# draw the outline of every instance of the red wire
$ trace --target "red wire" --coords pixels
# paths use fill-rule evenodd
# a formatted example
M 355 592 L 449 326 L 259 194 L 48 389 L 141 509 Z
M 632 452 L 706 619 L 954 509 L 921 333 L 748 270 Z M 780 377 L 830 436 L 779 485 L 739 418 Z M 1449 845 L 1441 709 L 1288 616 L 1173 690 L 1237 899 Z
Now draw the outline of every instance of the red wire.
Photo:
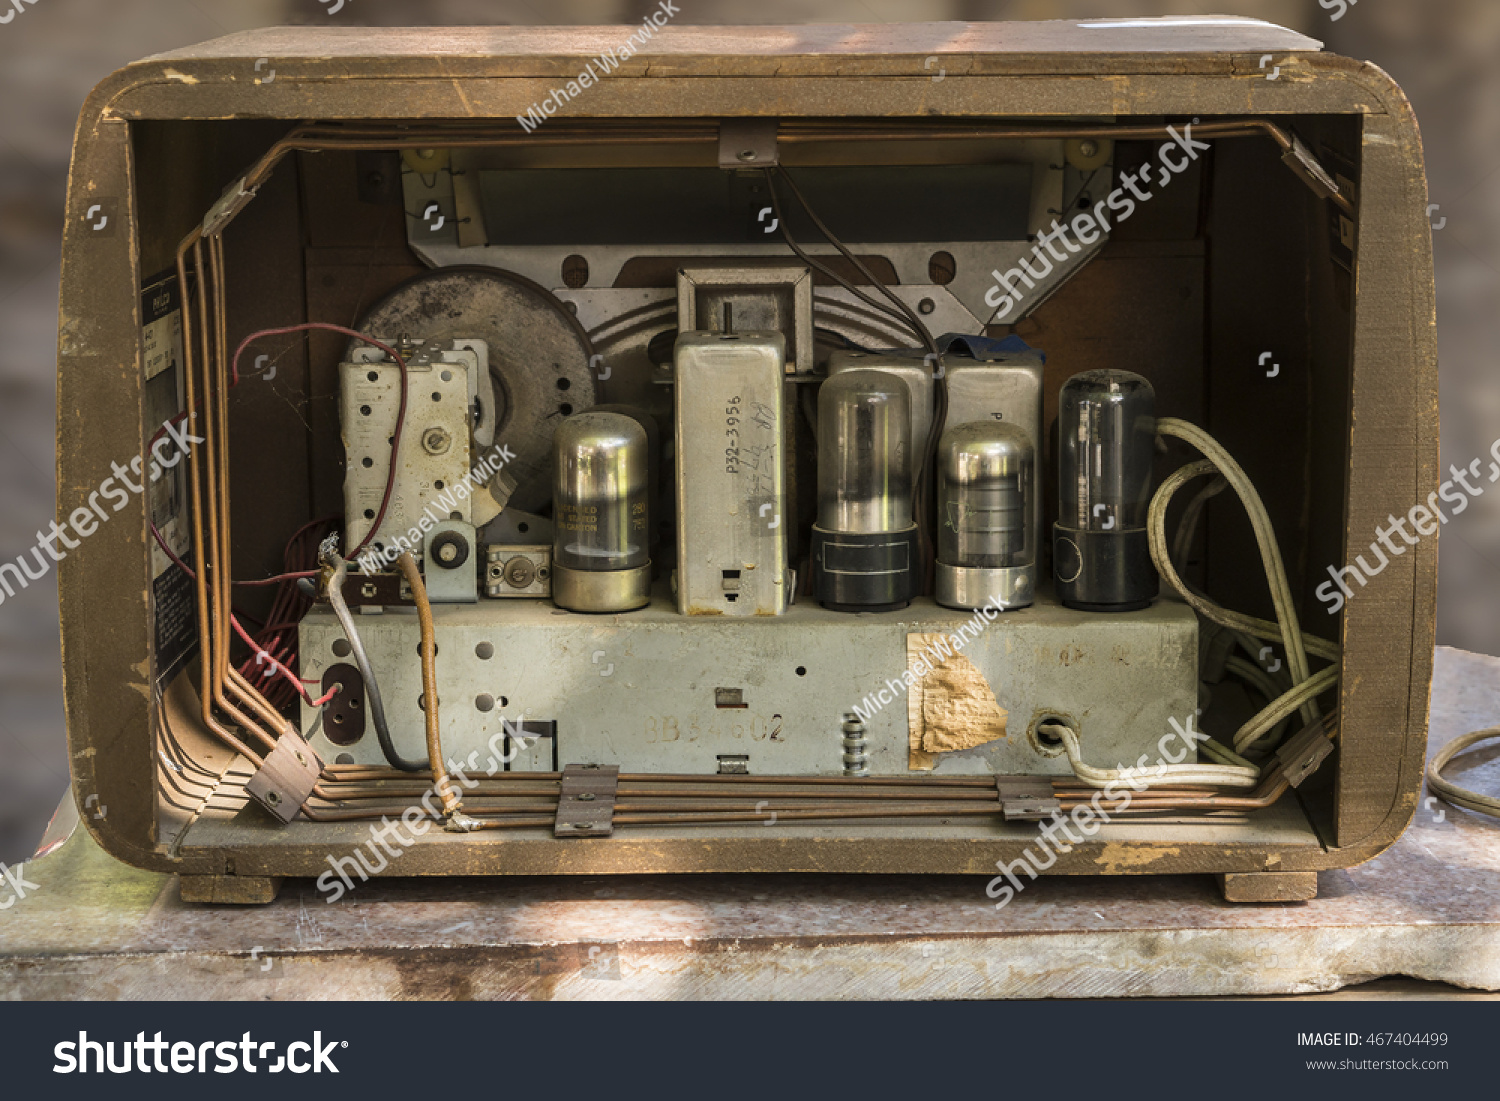
M 240 624 L 237 618 L 231 615 L 230 621 L 233 628 L 243 641 L 257 653 L 258 659 L 254 664 L 260 664 L 259 655 L 264 655 L 264 659 L 269 662 L 273 670 L 279 673 L 289 681 L 308 704 L 315 707 L 323 706 L 337 694 L 340 689 L 336 684 L 324 697 L 314 700 L 303 684 L 316 682 L 304 682 L 259 646 Z
M 309 331 L 330 331 L 364 342 L 386 353 L 396 362 L 400 371 L 402 383 L 394 432 L 392 438 L 389 470 L 380 506 L 368 532 L 357 546 L 345 554 L 345 558 L 354 559 L 363 551 L 378 530 L 385 517 L 393 491 L 397 468 L 398 449 L 407 409 L 409 375 L 405 359 L 392 347 L 349 328 L 325 322 L 309 322 L 285 327 L 262 330 L 249 335 L 238 345 L 231 362 L 231 387 L 239 383 L 238 365 L 244 352 L 251 343 L 264 337 Z

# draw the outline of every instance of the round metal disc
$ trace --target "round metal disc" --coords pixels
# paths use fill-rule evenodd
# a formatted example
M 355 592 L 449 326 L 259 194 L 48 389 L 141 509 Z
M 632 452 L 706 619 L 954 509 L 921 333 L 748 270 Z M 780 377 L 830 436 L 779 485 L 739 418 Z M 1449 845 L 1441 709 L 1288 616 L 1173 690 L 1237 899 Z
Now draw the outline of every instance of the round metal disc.
M 388 341 L 405 334 L 414 340 L 484 339 L 498 408 L 494 444 L 510 448 L 517 458 L 504 467 L 518 485 L 508 504 L 528 512 L 541 511 L 551 496 L 552 438 L 562 418 L 589 408 L 596 402 L 596 384 L 589 362 L 593 351 L 587 335 L 567 308 L 545 288 L 518 274 L 483 266 L 454 266 L 420 274 L 397 286 L 360 321 L 361 332 Z

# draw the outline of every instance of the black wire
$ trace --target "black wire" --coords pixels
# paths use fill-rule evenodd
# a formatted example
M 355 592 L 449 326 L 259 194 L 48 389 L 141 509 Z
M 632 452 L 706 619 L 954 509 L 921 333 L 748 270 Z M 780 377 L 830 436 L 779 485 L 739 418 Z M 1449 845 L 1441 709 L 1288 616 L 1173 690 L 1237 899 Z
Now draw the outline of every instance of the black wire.
M 937 358 L 940 354 L 932 335 L 915 311 L 901 298 L 892 291 L 850 250 L 837 238 L 811 207 L 805 197 L 784 167 L 777 166 L 776 170 L 791 190 L 793 195 L 820 233 L 878 290 L 883 294 L 910 325 L 928 351 Z
M 933 550 L 928 521 L 927 473 L 936 467 L 936 456 L 948 408 L 948 398 L 942 355 L 926 325 L 907 303 L 892 291 L 851 251 L 847 248 L 817 215 L 785 168 L 777 166 L 774 172 L 779 172 L 814 225 L 830 244 L 896 307 L 897 313 L 880 305 L 828 268 L 816 262 L 795 244 L 780 210 L 771 167 L 764 170 L 776 215 L 785 239 L 799 257 L 829 275 L 864 301 L 909 324 L 927 349 L 934 367 L 934 385 L 936 393 L 936 408 L 927 439 L 920 454 L 915 479 L 913 504 L 922 556 L 924 592 L 930 588 L 933 565 Z
M 804 251 L 792 236 L 788 222 L 783 213 L 774 180 L 773 169 L 768 167 L 764 171 L 774 213 L 784 241 L 796 256 L 809 266 L 820 272 L 876 311 L 903 323 L 909 323 L 905 315 L 894 310 L 888 305 L 872 297 L 829 266 Z

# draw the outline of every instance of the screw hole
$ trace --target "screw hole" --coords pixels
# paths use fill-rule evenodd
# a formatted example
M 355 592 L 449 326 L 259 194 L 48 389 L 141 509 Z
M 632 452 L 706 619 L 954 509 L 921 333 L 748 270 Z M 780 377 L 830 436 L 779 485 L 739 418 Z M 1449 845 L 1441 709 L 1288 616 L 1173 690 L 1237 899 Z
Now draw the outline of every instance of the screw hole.
M 340 638 L 333 642 L 331 648 L 333 653 L 339 657 L 347 657 L 352 651 L 352 647 L 348 640 Z
M 482 660 L 488 660 L 492 658 L 494 653 L 494 649 L 491 643 L 486 641 L 479 643 L 476 647 L 475 652 L 477 657 Z

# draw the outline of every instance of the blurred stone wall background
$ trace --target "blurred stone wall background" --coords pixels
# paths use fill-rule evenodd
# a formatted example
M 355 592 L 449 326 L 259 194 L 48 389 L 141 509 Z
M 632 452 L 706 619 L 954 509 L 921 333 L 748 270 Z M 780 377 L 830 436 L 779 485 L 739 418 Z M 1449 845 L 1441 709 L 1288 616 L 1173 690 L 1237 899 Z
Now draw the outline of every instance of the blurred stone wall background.
M 68 158 L 77 111 L 90 88 L 111 71 L 140 57 L 256 26 L 283 24 L 414 25 L 634 23 L 657 5 L 652 0 L 348 0 L 336 15 L 316 0 L 39 0 L 0 30 L 0 217 L 0 562 L 28 550 L 54 511 L 55 348 L 59 246 Z M 1408 90 L 1424 127 L 1435 212 L 1437 257 L 1442 364 L 1443 462 L 1461 465 L 1485 453 L 1500 433 L 1500 373 L 1488 368 L 1500 329 L 1500 5 L 1493 0 L 1384 0 L 1353 5 L 1336 21 L 1337 5 L 1305 0 L 804 0 L 681 0 L 679 23 L 901 22 L 1229 13 L 1276 21 L 1324 40 L 1332 50 L 1378 63 Z M 0 862 L 26 859 L 67 785 L 55 583 L 50 576 L 0 605 Z M 1439 642 L 1500 655 L 1500 490 L 1444 528 Z

